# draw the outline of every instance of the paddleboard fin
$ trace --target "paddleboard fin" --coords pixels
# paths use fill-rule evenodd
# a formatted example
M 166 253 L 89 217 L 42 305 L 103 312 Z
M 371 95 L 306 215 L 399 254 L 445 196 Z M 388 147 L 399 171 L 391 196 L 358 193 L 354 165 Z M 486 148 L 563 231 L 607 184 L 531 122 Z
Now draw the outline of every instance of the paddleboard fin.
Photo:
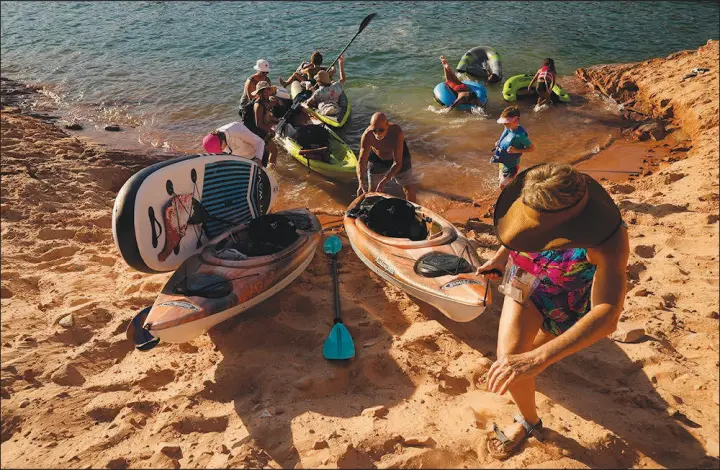
M 127 339 L 133 342 L 138 350 L 143 351 L 147 351 L 154 348 L 159 342 L 161 338 L 154 337 L 143 325 L 152 307 L 147 307 L 135 315 L 135 316 L 127 327 L 126 334 Z

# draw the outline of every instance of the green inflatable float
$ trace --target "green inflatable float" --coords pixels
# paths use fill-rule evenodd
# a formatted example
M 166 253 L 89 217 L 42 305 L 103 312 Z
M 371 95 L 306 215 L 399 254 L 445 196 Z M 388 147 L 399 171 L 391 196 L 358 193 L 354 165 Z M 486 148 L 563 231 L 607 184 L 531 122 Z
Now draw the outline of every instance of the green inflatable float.
M 526 74 L 511 76 L 505 83 L 503 89 L 503 99 L 509 102 L 513 102 L 517 100 L 519 91 L 521 97 L 531 95 L 536 97 L 535 86 L 528 92 L 527 88 L 535 75 Z M 567 103 L 571 101 L 569 93 L 567 93 L 556 83 L 552 89 L 551 100 L 555 102 L 559 101 Z

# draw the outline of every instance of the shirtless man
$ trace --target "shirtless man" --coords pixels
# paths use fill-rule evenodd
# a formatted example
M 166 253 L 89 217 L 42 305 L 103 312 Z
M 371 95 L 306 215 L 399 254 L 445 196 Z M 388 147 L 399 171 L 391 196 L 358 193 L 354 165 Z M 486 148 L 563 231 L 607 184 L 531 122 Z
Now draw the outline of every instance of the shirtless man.
M 415 182 L 412 170 L 411 156 L 400 125 L 390 123 L 384 113 L 378 112 L 373 115 L 369 126 L 362 136 L 360 146 L 358 172 L 358 195 L 370 191 L 383 192 L 384 187 L 389 181 L 394 180 L 403 188 L 407 201 L 417 202 Z

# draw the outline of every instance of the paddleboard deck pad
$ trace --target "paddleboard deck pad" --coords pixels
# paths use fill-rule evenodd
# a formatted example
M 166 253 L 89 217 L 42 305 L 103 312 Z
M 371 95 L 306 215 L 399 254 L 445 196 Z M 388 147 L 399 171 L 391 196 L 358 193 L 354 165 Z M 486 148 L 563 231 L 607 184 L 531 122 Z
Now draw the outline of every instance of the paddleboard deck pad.
M 276 179 L 260 165 L 246 158 L 225 154 L 202 154 L 185 156 L 155 164 L 133 175 L 122 187 L 115 200 L 112 223 L 114 241 L 124 260 L 133 268 L 148 273 L 173 271 L 208 241 L 231 227 L 268 213 L 277 197 L 279 189 Z

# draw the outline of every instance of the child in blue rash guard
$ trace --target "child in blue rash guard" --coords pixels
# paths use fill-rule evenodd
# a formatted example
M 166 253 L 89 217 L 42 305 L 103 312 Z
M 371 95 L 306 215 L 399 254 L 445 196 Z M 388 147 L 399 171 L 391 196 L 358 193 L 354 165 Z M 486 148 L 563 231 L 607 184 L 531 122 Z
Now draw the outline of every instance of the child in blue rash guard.
M 520 111 L 516 105 L 505 108 L 497 122 L 503 124 L 505 128 L 495 145 L 494 153 L 490 160 L 491 163 L 499 163 L 500 168 L 499 175 L 499 187 L 503 188 L 508 185 L 513 178 L 519 173 L 521 154 L 534 151 L 534 146 L 530 141 L 527 132 L 523 127 L 519 125 Z

